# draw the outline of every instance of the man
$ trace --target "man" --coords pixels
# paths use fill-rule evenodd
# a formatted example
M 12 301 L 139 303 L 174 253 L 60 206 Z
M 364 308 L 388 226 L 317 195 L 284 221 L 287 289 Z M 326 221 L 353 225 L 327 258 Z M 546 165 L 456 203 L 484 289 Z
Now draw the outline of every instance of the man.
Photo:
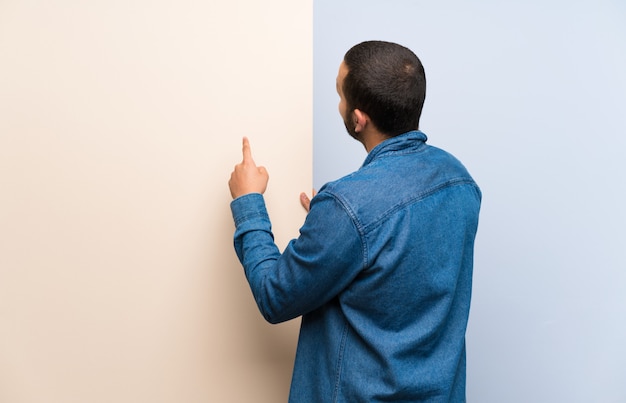
M 425 78 L 422 64 L 413 52 L 397 44 L 378 41 L 369 41 L 356 45 L 346 53 L 338 73 L 339 110 L 349 134 L 364 145 L 368 153 L 362 167 L 352 174 L 323 186 L 310 202 L 306 196 L 300 199 L 309 213 L 297 239 L 291 241 L 281 255 L 273 241 L 263 196 L 268 180 L 267 170 L 254 164 L 248 139 L 243 139 L 243 160 L 232 173 L 229 185 L 233 199 L 231 207 L 236 226 L 234 244 L 260 311 L 270 323 L 281 322 L 303 315 L 290 393 L 289 402 L 465 402 L 465 335 L 470 303 L 474 240 L 477 229 L 481 192 L 461 163 L 446 152 L 426 144 L 426 135 L 417 129 L 425 95 Z

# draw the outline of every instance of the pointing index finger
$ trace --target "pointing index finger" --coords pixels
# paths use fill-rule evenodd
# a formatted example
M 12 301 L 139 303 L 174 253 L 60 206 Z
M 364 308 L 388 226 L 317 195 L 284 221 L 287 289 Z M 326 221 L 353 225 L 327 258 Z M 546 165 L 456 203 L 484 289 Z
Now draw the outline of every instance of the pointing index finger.
M 243 152 L 243 162 L 249 162 L 247 161 L 254 163 L 252 156 L 249 140 L 247 137 L 243 137 L 242 154 Z

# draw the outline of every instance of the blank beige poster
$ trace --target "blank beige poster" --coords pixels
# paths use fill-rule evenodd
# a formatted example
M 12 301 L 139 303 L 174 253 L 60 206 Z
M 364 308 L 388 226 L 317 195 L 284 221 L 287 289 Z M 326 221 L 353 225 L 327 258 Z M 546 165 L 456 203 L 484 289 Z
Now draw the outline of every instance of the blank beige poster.
M 241 160 L 241 137 L 249 136 L 256 162 L 267 167 L 271 180 L 266 197 L 279 247 L 295 236 L 305 216 L 297 198 L 300 191 L 311 189 L 312 53 L 312 2 L 287 0 L 181 1 L 17 1 L 0 1 L 0 403 L 279 402 L 287 400 L 298 322 L 274 326 L 265 323 L 257 310 L 232 247 L 233 230 L 227 181 L 234 165 Z

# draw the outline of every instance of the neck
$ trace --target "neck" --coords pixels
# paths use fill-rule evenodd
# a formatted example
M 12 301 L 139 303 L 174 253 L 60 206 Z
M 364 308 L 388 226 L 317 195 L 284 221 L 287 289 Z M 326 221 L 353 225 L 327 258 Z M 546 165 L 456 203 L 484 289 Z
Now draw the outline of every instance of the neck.
M 367 130 L 363 132 L 360 140 L 363 145 L 368 153 L 374 148 L 381 143 L 390 137 L 376 130 Z

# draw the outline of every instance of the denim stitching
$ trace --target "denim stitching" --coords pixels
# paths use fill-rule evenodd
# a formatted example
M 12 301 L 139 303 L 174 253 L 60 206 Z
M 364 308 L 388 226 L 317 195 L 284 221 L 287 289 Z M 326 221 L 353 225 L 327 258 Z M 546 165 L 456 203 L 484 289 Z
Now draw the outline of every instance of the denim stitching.
M 332 402 L 336 403 L 338 398 L 339 390 L 340 386 L 341 374 L 343 360 L 343 356 L 345 348 L 347 338 L 348 330 L 348 326 L 347 322 L 344 322 L 344 329 L 342 335 L 339 351 L 337 362 L 335 377 L 335 385 L 333 393 Z
M 368 233 L 382 223 L 388 217 L 400 210 L 413 203 L 423 200 L 432 195 L 442 190 L 456 186 L 469 185 L 475 188 L 474 182 L 468 178 L 456 178 L 458 179 L 453 179 L 433 187 L 401 203 L 388 210 L 378 218 L 365 226 L 363 229 L 364 233 Z
M 328 192 L 326 193 L 330 196 L 340 204 L 355 226 L 359 235 L 361 242 L 362 251 L 363 259 L 363 269 L 368 266 L 368 249 L 366 240 L 365 235 L 365 228 L 357 218 L 355 213 L 345 201 L 344 199 L 338 197 L 335 193 Z

